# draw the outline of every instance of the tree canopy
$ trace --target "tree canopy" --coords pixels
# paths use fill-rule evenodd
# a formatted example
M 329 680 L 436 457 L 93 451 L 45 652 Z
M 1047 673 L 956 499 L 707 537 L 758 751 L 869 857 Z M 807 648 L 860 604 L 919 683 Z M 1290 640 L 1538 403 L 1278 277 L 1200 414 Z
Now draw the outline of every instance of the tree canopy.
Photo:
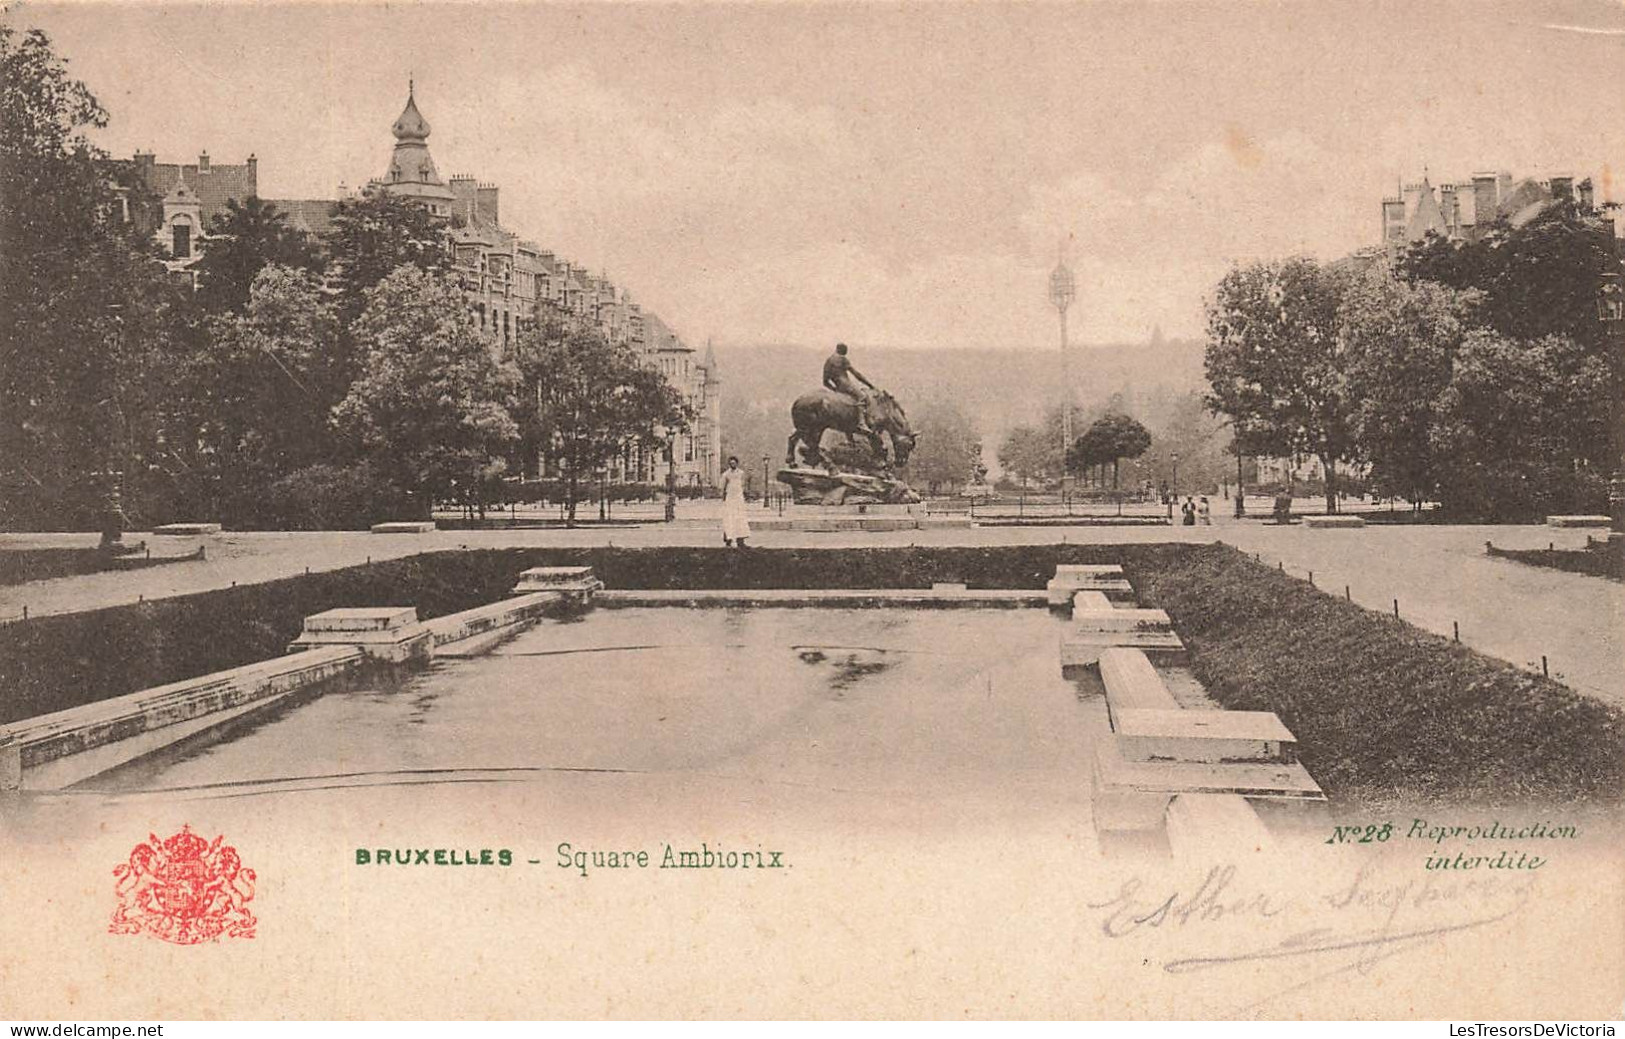
M 303 233 L 288 227 L 286 215 L 273 204 L 254 196 L 244 200 L 228 199 L 225 212 L 214 216 L 208 243 L 196 265 L 199 276 L 198 302 L 210 313 L 238 312 L 248 305 L 251 288 L 258 273 L 269 264 L 293 268 L 319 269 L 319 252 Z
M 519 430 L 509 411 L 521 382 L 515 365 L 497 359 L 489 338 L 475 327 L 460 290 L 429 271 L 405 264 L 366 292 L 366 305 L 353 330 L 363 361 L 363 372 L 332 412 L 339 429 L 355 440 L 364 455 L 403 488 L 412 490 L 425 513 L 436 500 L 457 498 L 483 486 L 492 465 L 518 437 Z
M 528 391 L 519 412 L 526 446 L 541 455 L 552 469 L 565 477 L 567 515 L 574 521 L 579 483 L 610 462 L 635 450 L 656 450 L 665 446 L 655 429 L 661 425 L 673 434 L 687 427 L 691 418 L 681 398 L 659 371 L 641 363 L 629 347 L 608 341 L 596 328 L 562 320 L 545 322 L 520 334 L 515 354 Z
M 1255 443 L 1267 444 L 1275 454 L 1312 454 L 1320 458 L 1327 473 L 1327 509 L 1336 511 L 1336 464 L 1354 450 L 1353 401 L 1349 393 L 1338 316 L 1349 278 L 1347 269 L 1324 267 L 1306 258 L 1240 265 L 1224 275 L 1208 308 L 1209 340 L 1205 356 L 1210 408 L 1250 431 Z

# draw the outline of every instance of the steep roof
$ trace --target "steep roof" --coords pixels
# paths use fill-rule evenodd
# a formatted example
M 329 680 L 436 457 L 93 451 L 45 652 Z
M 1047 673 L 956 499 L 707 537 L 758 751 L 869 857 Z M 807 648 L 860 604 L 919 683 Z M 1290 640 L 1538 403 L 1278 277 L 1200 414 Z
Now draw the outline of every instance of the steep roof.
M 286 215 L 289 227 L 315 237 L 325 234 L 332 225 L 332 218 L 337 202 L 333 200 L 313 199 L 267 199 L 266 202 L 274 206 Z
M 257 169 L 255 164 L 232 165 L 211 163 L 205 172 L 196 164 L 154 164 L 136 167 L 143 170 L 146 187 L 161 198 L 170 194 L 182 177 L 200 204 L 202 218 L 207 225 L 215 215 L 225 213 L 227 200 L 235 199 L 241 202 L 257 194 Z
M 1406 237 L 1411 240 L 1419 240 L 1431 232 L 1443 233 L 1446 229 L 1444 218 L 1431 185 L 1424 176 L 1420 189 L 1417 206 L 1407 225 Z

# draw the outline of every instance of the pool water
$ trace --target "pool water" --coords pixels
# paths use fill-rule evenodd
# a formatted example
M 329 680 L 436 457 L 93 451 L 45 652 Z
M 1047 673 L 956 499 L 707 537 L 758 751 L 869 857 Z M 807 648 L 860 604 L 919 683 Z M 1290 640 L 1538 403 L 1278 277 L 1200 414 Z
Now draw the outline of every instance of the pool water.
M 317 777 L 420 775 L 440 770 L 588 770 L 628 776 L 672 775 L 935 800 L 962 796 L 1006 798 L 1028 807 L 1086 802 L 1090 744 L 1106 730 L 1103 704 L 1060 673 L 1057 646 L 1064 623 L 1043 610 L 735 609 L 601 609 L 569 622 L 545 621 L 481 657 L 442 660 L 395 688 L 340 691 L 280 711 L 215 744 L 182 751 L 88 785 L 151 789 Z

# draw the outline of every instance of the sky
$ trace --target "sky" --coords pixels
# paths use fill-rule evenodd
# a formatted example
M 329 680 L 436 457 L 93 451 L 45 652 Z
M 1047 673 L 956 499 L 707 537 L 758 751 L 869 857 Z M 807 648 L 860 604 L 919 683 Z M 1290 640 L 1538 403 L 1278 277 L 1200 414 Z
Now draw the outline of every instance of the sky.
M 1140 342 L 1159 326 L 1167 336 L 1201 336 L 1204 299 L 1231 263 L 1301 253 L 1332 258 L 1378 241 L 1381 197 L 1426 172 L 1435 184 L 1488 169 L 1595 177 L 1601 194 L 1625 201 L 1625 2 L 1297 3 L 524 4 L 488 2 L 451 4 L 10 3 L 6 21 L 45 29 L 112 116 L 96 142 L 121 158 L 146 148 L 166 162 L 258 158 L 262 196 L 320 198 L 384 174 L 410 76 L 438 169 L 500 184 L 503 224 L 562 256 L 607 273 L 691 342 L 918 347 L 1049 347 L 1059 335 L 1046 280 L 1063 247 L 1080 285 L 1068 319 L 1073 343 Z

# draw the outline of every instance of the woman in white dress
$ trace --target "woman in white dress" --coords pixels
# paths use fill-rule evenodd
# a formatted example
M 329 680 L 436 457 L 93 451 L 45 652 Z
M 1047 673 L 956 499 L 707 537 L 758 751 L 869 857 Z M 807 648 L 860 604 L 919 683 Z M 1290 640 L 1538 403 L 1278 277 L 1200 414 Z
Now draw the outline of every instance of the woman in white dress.
M 740 469 L 738 457 L 730 457 L 722 478 L 724 504 L 723 509 L 723 536 L 725 545 L 746 547 L 746 539 L 750 534 L 750 530 L 745 495 L 745 473 Z

